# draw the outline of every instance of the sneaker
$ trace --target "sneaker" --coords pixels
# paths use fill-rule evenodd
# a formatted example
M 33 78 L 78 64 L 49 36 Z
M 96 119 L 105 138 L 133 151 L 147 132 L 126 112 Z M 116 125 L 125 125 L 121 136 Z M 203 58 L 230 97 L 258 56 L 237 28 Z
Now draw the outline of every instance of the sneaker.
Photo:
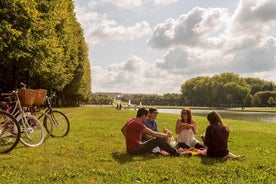
M 231 158 L 234 160 L 240 160 L 240 159 L 245 157 L 245 155 L 236 155 L 238 156 Z

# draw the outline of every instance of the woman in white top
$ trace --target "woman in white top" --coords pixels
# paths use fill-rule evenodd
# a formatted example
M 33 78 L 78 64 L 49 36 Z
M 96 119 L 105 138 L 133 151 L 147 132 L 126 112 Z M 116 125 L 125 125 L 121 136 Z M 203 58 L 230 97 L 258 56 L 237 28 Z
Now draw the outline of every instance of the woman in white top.
M 195 138 L 195 135 L 198 133 L 196 123 L 192 118 L 191 110 L 187 108 L 183 108 L 181 112 L 181 118 L 178 119 L 176 123 L 175 131 L 178 136 L 177 137 L 177 144 L 179 148 L 187 149 L 192 148 L 201 149 L 206 147 Z

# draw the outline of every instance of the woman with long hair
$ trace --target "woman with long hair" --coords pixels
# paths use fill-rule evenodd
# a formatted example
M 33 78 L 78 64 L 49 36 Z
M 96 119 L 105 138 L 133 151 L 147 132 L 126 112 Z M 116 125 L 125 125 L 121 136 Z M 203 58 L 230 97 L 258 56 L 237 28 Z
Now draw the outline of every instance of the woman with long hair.
M 176 135 L 177 133 L 177 144 L 179 148 L 187 149 L 192 148 L 194 148 L 201 149 L 206 147 L 196 139 L 195 136 L 198 132 L 197 127 L 195 120 L 193 120 L 191 110 L 188 108 L 183 108 L 181 112 L 181 117 L 177 120 L 175 130 Z
M 209 113 L 208 112 L 207 118 L 210 124 L 206 129 L 206 131 L 205 136 L 201 137 L 204 143 L 204 144 L 207 148 L 207 156 L 217 158 L 238 158 L 234 154 L 230 153 L 228 149 L 228 139 L 230 130 L 229 129 L 227 125 L 223 122 L 221 117 L 218 112 L 214 111 L 213 111 Z

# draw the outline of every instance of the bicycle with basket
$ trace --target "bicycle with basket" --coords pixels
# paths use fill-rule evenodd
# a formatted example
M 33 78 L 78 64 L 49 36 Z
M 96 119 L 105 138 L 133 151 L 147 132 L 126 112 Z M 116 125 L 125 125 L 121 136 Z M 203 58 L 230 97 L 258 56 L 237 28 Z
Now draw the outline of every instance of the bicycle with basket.
M 30 113 L 31 112 L 26 112 L 25 108 L 29 108 L 32 106 L 35 99 L 35 94 L 33 90 L 29 89 L 18 89 L 20 90 L 15 90 L 10 93 L 1 93 L 2 101 L 5 102 L 5 105 L 1 107 L 3 110 L 13 115 L 18 122 L 20 127 L 19 129 L 21 133 L 20 140 L 24 145 L 32 147 L 38 146 L 42 144 L 44 140 L 44 130 L 42 125 L 37 118 Z
M 35 90 L 36 96 L 36 100 L 35 100 L 31 110 L 36 117 L 43 122 L 43 124 L 48 134 L 52 137 L 64 137 L 69 134 L 70 127 L 70 123 L 68 117 L 62 112 L 58 110 L 52 108 L 51 100 L 55 97 L 55 93 L 51 92 L 50 91 L 50 96 L 47 96 L 47 90 L 43 89 L 37 89 L 39 90 Z M 40 111 L 40 106 L 42 105 L 46 105 L 46 109 L 44 111 Z

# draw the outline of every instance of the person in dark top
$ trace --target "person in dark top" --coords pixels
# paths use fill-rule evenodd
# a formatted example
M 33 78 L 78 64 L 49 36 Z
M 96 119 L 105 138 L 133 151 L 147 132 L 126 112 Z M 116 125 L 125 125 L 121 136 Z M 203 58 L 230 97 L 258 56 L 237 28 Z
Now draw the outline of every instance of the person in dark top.
M 146 127 L 156 132 L 159 132 L 158 127 L 156 120 L 157 115 L 159 114 L 156 108 L 149 108 L 149 114 L 147 119 L 144 123 Z M 142 136 L 142 142 L 144 142 L 148 140 L 153 138 L 153 137 L 147 134 L 143 133 Z
M 204 144 L 207 148 L 207 156 L 217 158 L 225 158 L 223 159 L 232 158 L 237 158 L 237 156 L 229 152 L 228 147 L 229 128 L 228 127 L 222 120 L 218 112 L 212 111 L 207 116 L 207 118 L 210 124 L 206 129 L 205 136 L 201 137 L 204 143 Z

